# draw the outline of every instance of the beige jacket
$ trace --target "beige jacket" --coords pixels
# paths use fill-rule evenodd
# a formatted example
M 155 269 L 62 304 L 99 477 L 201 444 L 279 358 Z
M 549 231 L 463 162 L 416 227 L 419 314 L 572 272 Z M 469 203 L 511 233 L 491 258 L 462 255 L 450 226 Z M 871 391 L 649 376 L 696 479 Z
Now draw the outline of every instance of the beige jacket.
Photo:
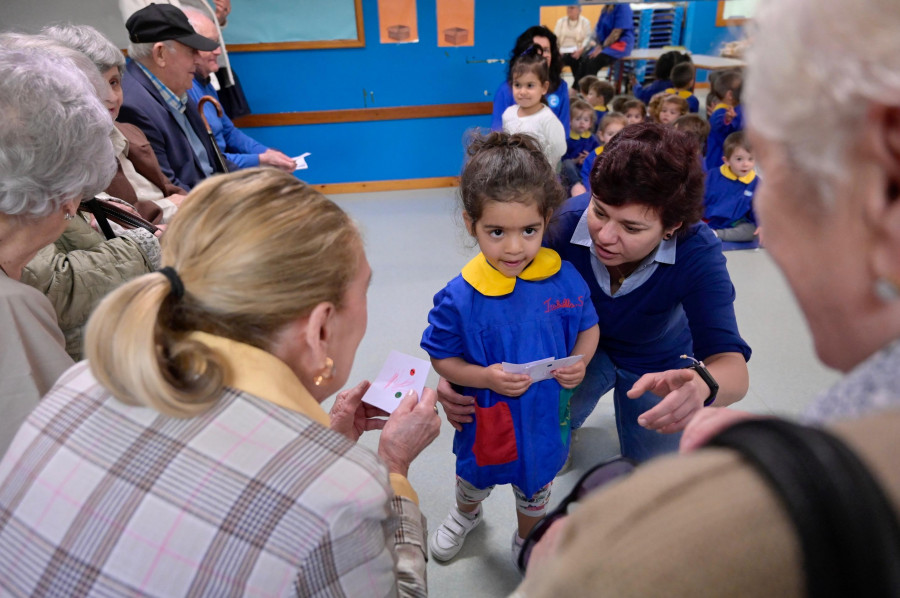
M 805 584 L 801 568 L 801 553 L 791 523 L 767 484 L 733 452 L 708 448 L 690 456 L 661 458 L 641 468 L 635 475 L 579 505 L 563 529 L 560 547 L 552 561 L 534 567 L 514 596 L 519 597 L 635 596 L 697 597 L 710 596 L 784 598 L 805 596 Z M 900 440 L 900 409 L 837 425 L 833 428 L 856 452 L 867 465 L 893 503 L 900 509 Z

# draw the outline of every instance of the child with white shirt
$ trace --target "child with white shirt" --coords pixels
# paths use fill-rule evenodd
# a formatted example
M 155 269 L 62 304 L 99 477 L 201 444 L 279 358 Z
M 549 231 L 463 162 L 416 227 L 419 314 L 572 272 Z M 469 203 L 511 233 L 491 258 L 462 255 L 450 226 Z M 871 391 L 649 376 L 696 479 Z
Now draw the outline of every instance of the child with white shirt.
M 558 170 L 561 158 L 565 154 L 567 147 L 564 127 L 555 114 L 544 104 L 544 98 L 549 88 L 549 71 L 540 46 L 533 45 L 515 58 L 510 71 L 510 83 L 516 103 L 505 110 L 502 116 L 502 130 L 508 134 L 525 133 L 535 138 L 548 161 L 554 169 Z

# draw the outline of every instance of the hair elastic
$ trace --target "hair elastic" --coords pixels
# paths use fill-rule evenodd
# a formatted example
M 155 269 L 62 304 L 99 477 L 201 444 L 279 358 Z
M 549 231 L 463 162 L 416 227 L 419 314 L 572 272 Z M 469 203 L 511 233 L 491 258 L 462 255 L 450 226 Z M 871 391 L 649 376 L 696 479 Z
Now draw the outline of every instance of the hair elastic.
M 184 295 L 185 289 L 182 281 L 174 268 L 167 266 L 157 271 L 162 274 L 169 280 L 171 287 L 171 293 L 176 299 L 181 299 Z

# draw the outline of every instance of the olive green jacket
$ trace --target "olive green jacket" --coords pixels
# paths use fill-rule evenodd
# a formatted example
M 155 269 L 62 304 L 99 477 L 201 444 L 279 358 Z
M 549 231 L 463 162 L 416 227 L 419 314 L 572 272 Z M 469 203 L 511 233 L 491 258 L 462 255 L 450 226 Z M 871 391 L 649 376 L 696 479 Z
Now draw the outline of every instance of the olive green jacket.
M 125 237 L 118 237 L 108 241 L 81 217 L 77 217 L 70 221 L 62 236 L 54 243 L 43 248 L 28 264 L 22 274 L 21 281 L 39 290 L 47 296 L 54 308 L 66 340 L 66 352 L 76 361 L 82 360 L 82 342 L 83 330 L 92 311 L 104 296 L 121 284 L 145 273 L 153 271 L 151 263 L 135 240 Z

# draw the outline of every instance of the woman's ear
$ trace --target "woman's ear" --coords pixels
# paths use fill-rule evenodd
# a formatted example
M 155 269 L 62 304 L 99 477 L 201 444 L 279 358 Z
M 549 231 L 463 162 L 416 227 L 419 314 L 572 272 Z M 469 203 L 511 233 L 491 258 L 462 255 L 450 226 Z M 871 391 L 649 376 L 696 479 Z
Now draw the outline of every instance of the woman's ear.
M 664 231 L 664 238 L 667 240 L 671 239 L 674 236 L 675 232 L 682 228 L 683 222 L 679 222 L 671 227 L 670 227 Z
M 870 146 L 875 165 L 879 167 L 881 174 L 879 185 L 870 192 L 865 204 L 869 225 L 875 229 L 873 237 L 872 267 L 877 278 L 884 278 L 900 286 L 900 200 L 900 129 L 900 107 L 872 106 L 866 125 L 870 133 L 863 137 Z
M 475 229 L 475 222 L 467 212 L 463 209 L 462 215 L 466 229 L 474 238 L 476 236 Z

